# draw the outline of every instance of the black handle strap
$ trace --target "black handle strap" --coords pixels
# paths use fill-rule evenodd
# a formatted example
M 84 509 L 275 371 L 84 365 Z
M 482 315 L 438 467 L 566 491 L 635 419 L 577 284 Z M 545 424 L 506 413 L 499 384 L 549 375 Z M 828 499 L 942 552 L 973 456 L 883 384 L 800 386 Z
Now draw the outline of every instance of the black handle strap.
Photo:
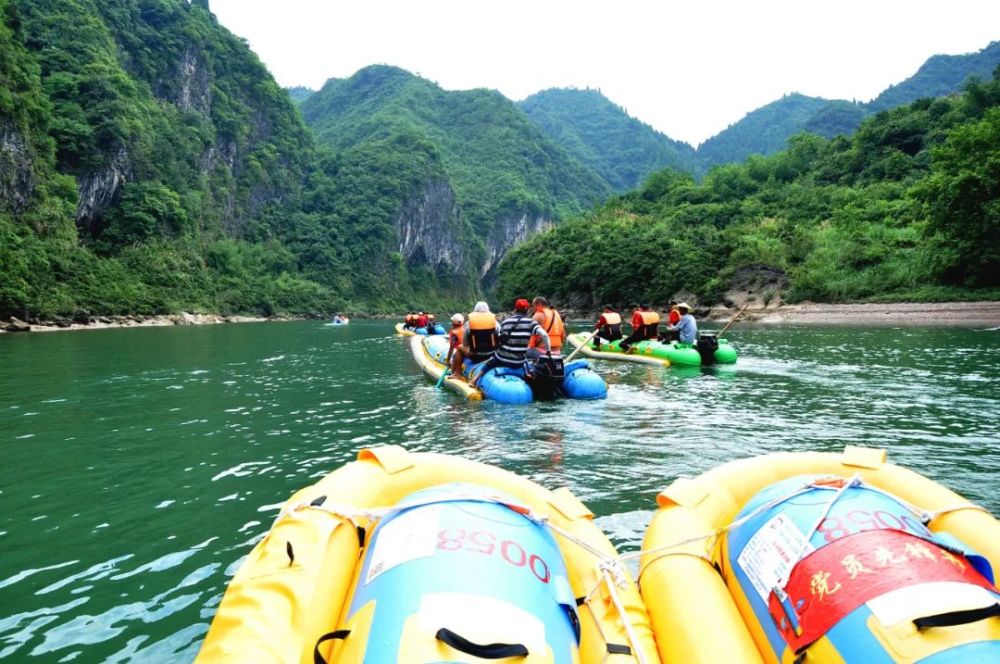
M 935 627 L 946 627 L 967 624 L 994 617 L 1000 616 L 1000 604 L 995 603 L 987 607 L 976 609 L 956 611 L 920 618 L 913 620 L 914 625 L 920 630 Z
M 317 641 L 314 647 L 313 660 L 315 664 L 328 664 L 320 653 L 319 649 L 320 645 L 326 641 L 334 639 L 345 639 L 350 634 L 350 630 L 346 629 L 341 629 L 322 635 Z
M 528 650 L 523 644 L 505 644 L 501 643 L 485 644 L 476 644 L 466 639 L 446 628 L 440 628 L 435 635 L 436 639 L 457 650 L 466 654 L 484 659 L 501 659 L 511 657 L 526 657 L 530 654 Z

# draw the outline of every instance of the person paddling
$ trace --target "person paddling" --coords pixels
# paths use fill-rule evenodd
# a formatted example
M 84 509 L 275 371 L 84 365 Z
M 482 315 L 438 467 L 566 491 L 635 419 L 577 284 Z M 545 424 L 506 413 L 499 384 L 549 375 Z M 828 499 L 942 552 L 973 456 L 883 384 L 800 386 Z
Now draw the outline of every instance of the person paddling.
M 697 338 L 697 324 L 694 318 L 690 313 L 691 306 L 683 302 L 676 305 L 680 315 L 678 323 L 672 326 L 668 325 L 666 329 L 668 333 L 672 333 L 676 331 L 679 335 L 679 342 L 684 343 L 694 344 Z
M 465 332 L 464 323 L 464 318 L 462 314 L 456 313 L 451 318 L 452 327 L 448 334 L 449 344 L 449 348 L 446 363 L 451 369 L 451 374 L 456 377 L 462 377 L 463 360 L 462 347 Z
M 605 305 L 602 313 L 595 326 L 597 334 L 594 338 L 595 349 L 600 350 L 601 343 L 609 343 L 623 338 L 622 329 L 622 320 L 620 316 L 611 305 Z

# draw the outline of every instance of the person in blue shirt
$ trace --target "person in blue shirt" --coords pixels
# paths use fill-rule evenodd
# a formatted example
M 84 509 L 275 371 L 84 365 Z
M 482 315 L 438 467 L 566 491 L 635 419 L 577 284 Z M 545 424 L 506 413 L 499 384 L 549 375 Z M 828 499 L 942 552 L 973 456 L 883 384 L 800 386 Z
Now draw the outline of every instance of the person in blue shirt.
M 679 342 L 695 344 L 697 336 L 697 324 L 694 318 L 690 313 L 691 306 L 684 302 L 677 304 L 677 308 L 681 315 L 681 317 L 677 324 L 666 328 L 668 332 L 679 331 Z

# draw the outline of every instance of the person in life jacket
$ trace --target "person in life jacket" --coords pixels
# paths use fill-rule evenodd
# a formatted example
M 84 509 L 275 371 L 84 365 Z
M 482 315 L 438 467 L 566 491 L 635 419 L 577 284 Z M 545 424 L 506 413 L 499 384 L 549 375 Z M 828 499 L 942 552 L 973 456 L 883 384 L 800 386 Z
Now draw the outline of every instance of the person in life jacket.
M 686 303 L 681 302 L 676 306 L 680 314 L 680 318 L 677 324 L 672 326 L 668 325 L 666 329 L 668 333 L 677 332 L 681 343 L 695 343 L 697 336 L 697 324 L 694 318 L 690 313 L 691 307 Z
M 433 314 L 427 314 L 428 321 L 426 327 L 427 335 L 432 335 L 435 333 L 435 329 L 437 325 L 435 315 Z
M 418 314 L 416 318 L 415 325 L 416 328 L 426 328 L 429 319 L 425 313 L 421 311 Z
M 534 312 L 532 317 L 546 332 L 549 338 L 551 353 L 556 356 L 561 355 L 562 346 L 566 337 L 563 321 L 559 312 L 550 307 L 546 298 L 539 296 L 532 301 Z M 534 349 L 539 345 L 539 337 L 533 336 L 529 344 L 529 348 Z
M 629 337 L 622 341 L 619 346 L 624 352 L 629 352 L 632 344 L 641 341 L 658 338 L 658 332 L 660 319 L 659 314 L 650 310 L 649 305 L 644 304 L 640 304 L 638 308 L 633 314 L 631 322 L 632 332 Z
M 470 383 L 475 385 L 481 377 L 494 368 L 501 367 L 512 369 L 523 369 L 527 359 L 528 346 L 532 337 L 536 335 L 540 338 L 547 355 L 551 358 L 551 351 L 548 334 L 534 319 L 528 316 L 528 312 L 530 305 L 526 299 L 521 298 L 515 301 L 515 313 L 503 320 L 499 327 L 499 346 L 489 360 L 482 365 L 475 379 Z
M 668 307 L 669 310 L 667 322 L 667 327 L 664 333 L 660 335 L 660 341 L 665 342 L 675 341 L 679 339 L 679 332 L 668 330 L 672 326 L 676 326 L 679 321 L 680 321 L 681 315 L 678 310 L 678 303 L 675 301 L 670 301 Z
M 595 349 L 599 350 L 602 343 L 609 343 L 616 340 L 622 339 L 622 320 L 620 316 L 611 305 L 604 305 L 604 309 L 595 326 L 597 334 L 594 338 Z
M 448 334 L 449 346 L 449 351 L 447 357 L 446 364 L 450 367 L 452 376 L 458 377 L 462 377 L 463 359 L 462 346 L 465 333 L 464 322 L 464 315 L 456 313 L 451 318 L 452 326 Z
M 452 359 L 456 366 L 462 368 L 466 359 L 474 365 L 488 360 L 499 346 L 499 325 L 495 315 L 491 313 L 486 302 L 481 301 L 476 303 L 473 312 L 469 314 L 463 327 L 461 348 L 456 352 L 460 359 Z M 459 370 L 454 376 L 459 377 L 463 374 Z
M 412 312 L 405 314 L 404 321 L 403 325 L 404 329 L 412 329 L 413 325 L 413 320 L 414 316 Z

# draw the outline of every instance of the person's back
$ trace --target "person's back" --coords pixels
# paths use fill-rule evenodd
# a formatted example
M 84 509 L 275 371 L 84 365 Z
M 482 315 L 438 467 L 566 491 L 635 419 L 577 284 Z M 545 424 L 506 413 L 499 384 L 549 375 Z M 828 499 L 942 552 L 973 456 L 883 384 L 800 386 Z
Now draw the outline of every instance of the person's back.
M 597 334 L 595 341 L 595 347 L 599 348 L 601 343 L 609 343 L 616 340 L 622 339 L 622 317 L 608 304 L 599 318 L 595 327 Z
M 685 312 L 681 317 L 677 326 L 680 333 L 679 341 L 683 343 L 695 343 L 697 336 L 697 324 L 692 314 Z
M 416 325 L 417 328 L 426 328 L 428 323 L 428 318 L 425 314 L 421 314 L 417 316 Z
M 494 354 L 495 359 L 502 365 L 514 368 L 523 367 L 531 339 L 536 330 L 540 327 L 537 321 L 523 313 L 515 313 L 500 322 L 500 345 Z
M 659 329 L 660 317 L 658 313 L 653 311 L 641 311 L 640 314 L 642 322 L 642 338 L 646 340 L 657 339 L 659 335 Z
M 481 362 L 490 358 L 499 346 L 496 316 L 490 312 L 478 312 L 474 311 L 468 315 L 467 329 L 463 331 L 463 343 L 469 350 L 469 359 L 475 363 Z
M 547 332 L 552 353 L 560 353 L 565 339 L 565 328 L 560 314 L 555 309 L 546 306 L 536 312 L 532 318 Z M 532 337 L 529 346 L 530 348 L 534 348 L 539 345 L 537 337 Z

